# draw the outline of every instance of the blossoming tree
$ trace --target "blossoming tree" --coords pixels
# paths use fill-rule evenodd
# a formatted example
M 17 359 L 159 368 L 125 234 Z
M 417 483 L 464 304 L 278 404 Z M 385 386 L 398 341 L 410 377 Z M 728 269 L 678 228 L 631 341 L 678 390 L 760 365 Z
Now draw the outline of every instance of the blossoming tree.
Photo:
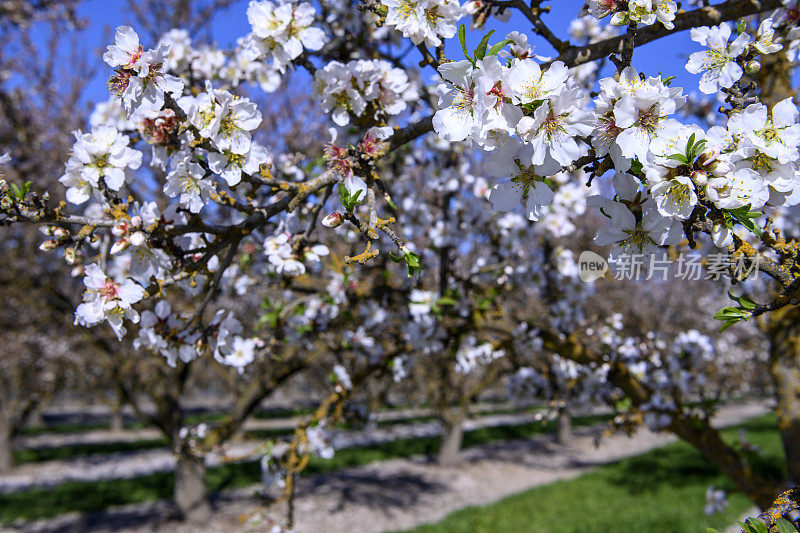
M 53 201 L 49 193 L 15 181 L 0 180 L 0 226 L 35 224 L 48 236 L 41 249 L 62 251 L 67 262 L 82 268 L 86 295 L 75 311 L 75 324 L 94 328 L 107 324 L 119 339 L 136 335 L 140 346 L 162 352 L 166 364 L 185 364 L 204 356 L 240 368 L 252 361 L 259 341 L 243 335 L 220 306 L 219 294 L 238 279 L 237 263 L 244 254 L 261 256 L 272 274 L 257 282 L 274 287 L 300 276 L 321 277 L 322 229 L 346 224 L 357 232 L 362 251 L 341 258 L 350 265 L 363 265 L 389 257 L 404 264 L 410 277 L 425 276 L 425 258 L 403 218 L 414 209 L 398 166 L 419 164 L 403 148 L 426 136 L 471 147 L 490 178 L 492 208 L 506 212 L 520 204 L 529 221 L 546 225 L 555 196 L 571 184 L 603 182 L 605 189 L 578 202 L 604 221 L 595 240 L 617 259 L 633 255 L 652 269 L 660 249 L 716 248 L 729 258 L 734 305 L 709 310 L 727 329 L 767 315 L 780 322 L 774 340 L 781 407 L 778 412 L 793 480 L 798 480 L 796 438 L 800 426 L 796 308 L 800 300 L 800 269 L 791 208 L 800 202 L 798 109 L 787 93 L 798 46 L 798 6 L 791 0 L 693 1 L 679 9 L 673 0 L 589 0 L 585 17 L 576 19 L 569 41 L 561 39 L 546 23 L 550 7 L 542 0 L 473 0 L 462 6 L 455 0 L 375 0 L 310 3 L 252 0 L 244 13 L 252 29 L 230 50 L 193 46 L 187 31 L 171 30 L 154 43 L 143 43 L 133 27 L 120 26 L 102 59 L 109 68 L 110 100 L 95 111 L 88 131 L 78 131 L 63 176 L 53 176 L 65 189 L 67 203 Z M 628 397 L 632 409 L 660 414 L 659 424 L 697 447 L 758 505 L 768 508 L 782 486 L 752 470 L 735 450 L 723 442 L 704 414 L 663 401 L 660 386 L 634 371 L 611 342 L 588 345 L 574 327 L 561 325 L 537 331 L 544 349 L 586 366 L 608 365 L 607 381 Z M 332 136 L 304 154 L 287 154 L 254 133 L 264 118 L 252 91 L 276 92 L 310 85 L 332 127 Z M 654 66 L 636 63 L 636 47 L 684 31 L 704 48 L 690 57 L 685 69 L 699 76 L 699 91 L 718 97 L 719 109 L 696 115 L 703 106 Z M 482 29 L 490 18 L 506 19 L 517 12 L 520 30 L 499 39 Z M 459 205 L 453 194 L 427 223 L 430 232 Z M 482 37 L 474 50 L 467 46 L 465 17 Z M 447 41 L 460 43 L 461 53 L 445 54 Z M 552 58 L 537 55 L 533 47 L 554 50 Z M 435 88 L 424 85 L 429 75 L 437 75 Z

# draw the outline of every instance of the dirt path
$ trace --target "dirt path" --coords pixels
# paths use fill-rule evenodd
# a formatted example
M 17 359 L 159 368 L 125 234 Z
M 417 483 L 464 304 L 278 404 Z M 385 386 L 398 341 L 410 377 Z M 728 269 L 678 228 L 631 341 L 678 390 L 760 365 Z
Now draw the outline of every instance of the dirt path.
M 509 495 L 558 480 L 575 477 L 596 466 L 640 454 L 673 441 L 674 437 L 642 429 L 631 438 L 619 434 L 603 440 L 598 448 L 593 444 L 601 428 L 580 429 L 575 440 L 569 447 L 557 445 L 547 436 L 521 441 L 501 442 L 472 447 L 463 452 L 464 464 L 453 468 L 444 468 L 433 465 L 424 457 L 386 461 L 303 478 L 299 481 L 296 511 L 298 532 L 365 533 L 396 530 L 440 520 L 450 513 L 469 505 L 486 505 Z M 31 532 L 114 531 L 145 532 L 155 531 L 175 533 L 269 531 L 265 524 L 250 526 L 242 523 L 242 518 L 260 510 L 253 488 L 223 493 L 215 502 L 217 512 L 213 520 L 202 527 L 185 525 L 175 521 L 172 507 L 166 502 L 125 506 L 107 512 L 82 515 L 74 513 L 51 520 L 26 525 L 24 529 Z M 741 404 L 722 408 L 713 422 L 718 426 L 733 425 L 769 411 L 767 404 Z M 267 520 L 281 520 L 283 510 L 276 505 L 267 509 Z

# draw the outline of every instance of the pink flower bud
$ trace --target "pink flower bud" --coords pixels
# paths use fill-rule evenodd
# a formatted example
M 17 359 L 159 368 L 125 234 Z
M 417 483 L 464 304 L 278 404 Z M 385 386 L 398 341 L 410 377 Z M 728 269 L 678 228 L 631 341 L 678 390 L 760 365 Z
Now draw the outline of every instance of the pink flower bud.
M 63 228 L 58 227 L 54 229 L 53 233 L 52 233 L 55 238 L 61 241 L 62 241 L 69 237 L 69 232 Z
M 42 226 L 39 228 L 41 233 L 46 236 L 51 236 L 53 235 L 56 228 L 55 226 L 49 225 L 45 225 L 47 226 Z
M 322 225 L 326 227 L 333 228 L 340 226 L 344 221 L 344 216 L 339 212 L 334 212 L 324 217 L 322 221 Z
M 137 227 L 135 228 L 141 227 L 143 222 L 141 217 L 137 215 L 133 217 L 132 217 L 130 223 L 132 227 Z
M 127 221 L 121 220 L 116 222 L 111 231 L 114 236 L 118 238 L 124 236 L 128 232 L 129 226 Z
M 65 261 L 69 264 L 73 264 L 75 263 L 76 255 L 76 251 L 74 247 L 67 247 L 64 252 L 64 257 Z

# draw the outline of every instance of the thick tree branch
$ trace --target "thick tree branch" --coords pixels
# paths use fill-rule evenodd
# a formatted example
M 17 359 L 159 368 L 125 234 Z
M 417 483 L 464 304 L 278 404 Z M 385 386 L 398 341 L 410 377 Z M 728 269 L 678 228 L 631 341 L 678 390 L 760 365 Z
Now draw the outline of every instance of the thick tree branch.
M 720 4 L 687 12 L 679 13 L 674 20 L 675 27 L 670 30 L 659 23 L 645 28 L 638 28 L 636 36 L 636 46 L 651 42 L 660 38 L 696 27 L 718 25 L 723 22 L 734 20 L 784 7 L 782 0 L 729 0 Z M 583 47 L 570 47 L 562 51 L 554 61 L 562 61 L 569 66 L 576 66 L 606 57 L 613 53 L 622 54 L 627 37 L 627 33 Z

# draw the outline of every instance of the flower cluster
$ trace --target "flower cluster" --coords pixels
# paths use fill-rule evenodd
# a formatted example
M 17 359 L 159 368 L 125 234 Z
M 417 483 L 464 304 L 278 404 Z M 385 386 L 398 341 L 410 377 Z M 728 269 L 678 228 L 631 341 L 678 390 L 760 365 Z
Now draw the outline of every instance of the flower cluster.
M 115 75 L 109 80 L 109 90 L 121 100 L 129 117 L 134 111 L 157 112 L 164 106 L 165 92 L 177 97 L 183 90 L 183 82 L 178 78 L 164 72 L 164 64 L 169 54 L 169 46 L 161 44 L 157 49 L 144 51 L 134 30 L 126 25 L 116 29 L 115 44 L 109 46 L 103 58 L 107 64 L 115 69 Z
M 129 279 L 118 282 L 107 276 L 97 264 L 90 264 L 85 269 L 84 285 L 87 287 L 83 298 L 85 302 L 78 306 L 75 312 L 75 324 L 90 327 L 97 325 L 105 320 L 109 323 L 117 337 L 120 339 L 127 333 L 122 321 L 127 318 L 134 323 L 139 323 L 139 314 L 131 305 L 138 302 L 144 297 L 145 291 L 140 285 Z
M 340 126 L 348 125 L 351 115 L 367 123 L 383 122 L 389 116 L 397 115 L 406 109 L 408 102 L 415 101 L 418 97 L 416 86 L 410 82 L 405 71 L 394 67 L 386 60 L 356 60 L 344 64 L 337 61 L 332 61 L 316 71 L 312 87 L 324 111 L 332 114 L 333 121 Z
M 90 133 L 74 132 L 76 139 L 70 158 L 67 162 L 65 174 L 58 180 L 67 188 L 66 195 L 69 202 L 79 205 L 95 196 L 102 200 L 102 190 L 119 191 L 131 175 L 130 171 L 137 169 L 141 165 L 142 153 L 129 147 L 130 138 L 119 133 L 115 127 L 106 125 L 95 128 Z
M 381 4 L 387 8 L 386 24 L 395 28 L 417 45 L 423 44 L 436 47 L 442 46 L 442 39 L 449 39 L 456 34 L 458 20 L 466 14 L 457 0 L 381 0 Z
M 544 177 L 555 174 L 578 159 L 584 150 L 578 139 L 592 133 L 593 116 L 582 107 L 584 96 L 581 89 L 571 84 L 568 70 L 564 63 L 556 61 L 545 71 L 533 58 L 515 58 L 507 65 L 500 62 L 498 56 L 490 55 L 473 63 L 467 60 L 443 64 L 438 68 L 445 82 L 439 85 L 439 109 L 433 119 L 434 130 L 444 139 L 451 141 L 470 139 L 489 152 L 487 159 L 487 172 L 494 177 L 511 176 L 511 183 L 500 185 L 493 191 L 492 202 L 495 209 L 508 210 L 525 198 L 529 219 L 539 220 L 541 207 L 552 202 L 553 192 L 543 181 Z
M 247 10 L 247 16 L 252 32 L 244 39 L 242 51 L 236 56 L 236 61 L 243 63 L 258 62 L 261 72 L 255 75 L 262 79 L 262 88 L 274 90 L 278 87 L 278 81 L 288 65 L 302 54 L 304 50 L 315 51 L 320 50 L 326 42 L 325 33 L 319 28 L 314 26 L 316 11 L 312 5 L 306 2 L 295 3 L 291 2 L 281 2 L 275 3 L 268 0 L 251 0 Z
M 652 25 L 659 21 L 668 29 L 673 29 L 677 6 L 676 2 L 672 0 L 589 0 L 588 4 L 590 12 L 599 19 L 613 13 L 611 25 L 625 25 L 633 23 L 645 25 Z

